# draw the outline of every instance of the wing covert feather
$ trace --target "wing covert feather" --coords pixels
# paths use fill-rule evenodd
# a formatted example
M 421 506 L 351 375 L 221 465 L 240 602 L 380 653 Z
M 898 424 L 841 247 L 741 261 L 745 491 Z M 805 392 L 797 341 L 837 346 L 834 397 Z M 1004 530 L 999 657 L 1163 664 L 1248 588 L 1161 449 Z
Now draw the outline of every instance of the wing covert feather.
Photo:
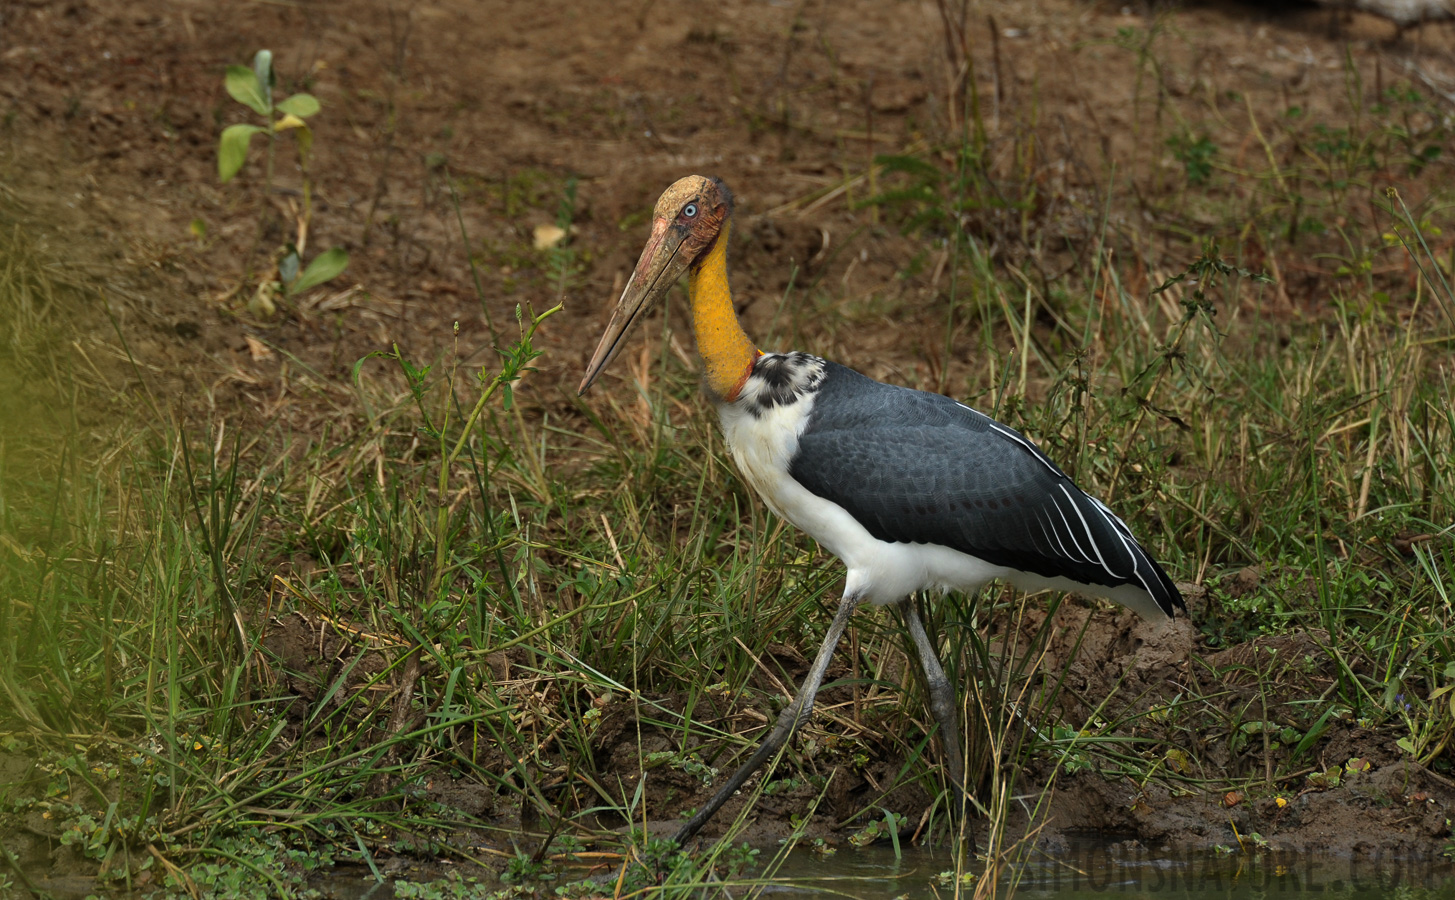
M 1059 467 L 1016 431 L 946 397 L 880 383 L 831 362 L 800 440 L 789 473 L 811 492 L 840 505 L 880 541 L 942 544 L 991 563 L 1047 577 L 1066 577 L 1087 585 L 1141 584 L 1170 612 L 1160 594 L 1181 598 L 1167 577 L 1109 510 L 1077 488 Z

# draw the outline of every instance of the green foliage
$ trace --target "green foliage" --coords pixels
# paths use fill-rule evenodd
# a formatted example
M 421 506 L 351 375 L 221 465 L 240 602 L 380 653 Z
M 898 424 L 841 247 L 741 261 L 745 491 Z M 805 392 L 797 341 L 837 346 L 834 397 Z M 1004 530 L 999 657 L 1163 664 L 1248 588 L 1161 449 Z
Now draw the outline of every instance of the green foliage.
M 867 825 L 850 835 L 848 839 L 853 846 L 862 847 L 886 839 L 892 840 L 898 851 L 898 836 L 900 831 L 906 823 L 906 816 L 884 809 L 882 818 L 870 821 Z
M 700 780 L 705 786 L 713 783 L 719 774 L 718 769 L 707 765 L 701 761 L 696 754 L 685 754 L 673 751 L 655 751 L 645 755 L 643 759 L 648 768 L 664 763 L 669 763 L 675 768 Z
M 463 876 L 455 871 L 445 877 L 431 882 L 414 882 L 404 879 L 394 881 L 391 885 L 393 896 L 402 900 L 506 900 L 518 896 L 530 896 L 529 892 L 509 887 L 505 889 L 493 889 L 479 878 Z
M 218 167 L 220 180 L 225 183 L 231 180 L 238 173 L 245 162 L 251 139 L 254 135 L 268 132 L 266 128 L 246 123 L 241 123 L 228 126 L 221 133 L 218 151 Z
M 943 230 L 953 216 L 953 206 L 947 205 L 953 198 L 947 197 L 945 188 L 947 177 L 940 168 L 925 160 L 916 157 L 897 155 L 876 157 L 875 164 L 882 169 L 881 180 L 889 182 L 890 186 L 863 202 L 867 205 L 877 206 L 898 216 L 904 231 L 908 233 Z
M 725 879 L 732 879 L 751 872 L 758 864 L 761 851 L 745 843 L 739 843 L 727 850 L 721 857 Z
M 289 252 L 280 265 L 280 273 L 286 292 L 291 295 L 301 293 L 313 287 L 331 280 L 341 274 L 349 263 L 348 251 L 338 247 L 331 248 L 315 257 L 301 273 L 297 273 L 299 261 L 297 250 L 290 245 Z
M 251 138 L 258 134 L 267 134 L 271 145 L 273 134 L 285 131 L 294 131 L 301 165 L 306 169 L 308 152 L 311 148 L 312 132 L 303 120 L 317 114 L 321 108 L 317 99 L 309 93 L 296 93 L 274 104 L 272 97 L 276 81 L 270 50 L 260 50 L 255 56 L 252 68 L 235 65 L 227 66 L 224 83 L 229 96 L 265 120 L 266 125 L 236 124 L 223 129 L 219 143 L 218 166 L 220 180 L 225 183 L 235 177 L 245 162 Z
M 320 112 L 322 106 L 312 94 L 300 92 L 273 102 L 276 79 L 270 50 L 259 50 L 255 56 L 252 67 L 233 65 L 227 67 L 224 82 L 228 95 L 263 119 L 264 124 L 238 123 L 223 128 L 218 144 L 218 174 L 223 183 L 231 182 L 246 162 L 252 138 L 260 133 L 267 136 L 267 171 L 263 190 L 270 194 L 272 187 L 275 137 L 284 131 L 293 134 L 299 168 L 303 175 L 303 204 L 298 216 L 296 243 L 287 243 L 279 254 L 276 263 L 277 281 L 263 279 L 249 304 L 254 313 L 263 318 L 271 316 L 277 307 L 274 298 L 280 290 L 284 296 L 293 296 L 338 277 L 348 266 L 349 256 L 345 248 L 333 247 L 317 256 L 304 268 L 299 247 L 305 243 L 312 212 L 312 188 L 308 174 L 314 133 L 305 120 Z
M 517 884 L 547 879 L 553 877 L 548 875 L 542 862 L 528 854 L 517 852 L 507 863 L 505 870 L 501 875 L 501 880 L 508 884 Z
M 1218 148 L 1207 135 L 1201 135 L 1194 140 L 1191 135 L 1175 135 L 1167 139 L 1167 145 L 1171 150 L 1175 159 L 1182 163 L 1187 180 L 1190 185 L 1202 185 L 1207 183 L 1212 173 L 1212 163 L 1217 154 Z
M 275 897 L 290 900 L 316 900 L 324 895 L 307 885 L 307 874 L 315 869 L 332 865 L 331 858 L 286 851 L 286 844 L 278 836 L 250 830 L 219 839 L 209 850 L 208 858 L 185 869 L 169 870 L 162 880 L 163 897 L 180 899 L 190 897 L 206 900 L 270 900 Z M 306 864 L 297 866 L 288 865 L 289 860 L 306 860 Z

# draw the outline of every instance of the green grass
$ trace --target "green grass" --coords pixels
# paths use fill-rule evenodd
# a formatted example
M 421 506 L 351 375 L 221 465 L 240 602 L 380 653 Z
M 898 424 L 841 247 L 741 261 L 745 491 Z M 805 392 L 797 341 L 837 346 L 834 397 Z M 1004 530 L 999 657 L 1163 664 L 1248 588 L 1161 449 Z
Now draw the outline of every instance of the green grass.
M 112 883 L 215 891 L 262 871 L 276 894 L 305 894 L 300 872 L 400 853 L 479 861 L 540 892 L 585 876 L 572 847 L 637 848 L 610 883 L 567 890 L 646 889 L 660 868 L 681 891 L 746 871 L 749 860 L 727 840 L 700 859 L 609 831 L 675 813 L 650 805 L 640 782 L 688 784 L 728 771 L 796 688 L 785 654 L 818 646 L 841 580 L 838 566 L 760 505 L 737 479 L 690 371 L 662 342 L 645 383 L 564 408 L 531 370 L 535 333 L 555 321 L 525 312 L 505 353 L 484 370 L 458 363 L 474 347 L 361 362 L 352 385 L 332 385 L 295 359 L 298 383 L 324 397 L 307 432 L 154 416 L 146 397 L 83 399 L 94 378 L 65 354 L 64 298 L 35 254 L 16 238 L 3 246 L 4 428 L 0 457 L 0 753 L 29 764 L 24 777 L 0 788 L 0 822 L 50 831 Z M 1096 772 L 1184 790 L 1278 793 L 1307 784 L 1329 728 L 1360 726 L 1392 736 L 1419 763 L 1451 775 L 1455 472 L 1450 360 L 1455 343 L 1450 241 L 1435 224 L 1448 216 L 1451 182 L 1436 149 L 1448 138 L 1419 95 L 1402 86 L 1333 124 L 1262 110 L 1244 132 L 1262 155 L 1219 152 L 1226 134 L 1181 124 L 1145 123 L 1187 184 L 1162 192 L 1144 227 L 1113 224 L 1109 206 L 1081 211 L 1087 249 L 1071 267 L 1048 237 L 993 261 L 988 248 L 1037 231 L 1026 144 L 998 156 L 982 136 L 885 162 L 874 203 L 888 221 L 953 249 L 934 313 L 947 327 L 939 385 L 1028 432 L 1089 491 L 1108 500 L 1176 576 L 1207 588 L 1195 695 L 1079 697 L 1039 655 L 1064 622 L 1036 616 L 1047 597 L 952 597 L 932 607 L 952 676 L 967 688 L 975 770 L 1003 801 L 1020 767 Z M 762 784 L 813 803 L 836 768 L 860 771 L 876 758 L 902 761 L 857 821 L 880 821 L 880 798 L 907 784 L 934 796 L 944 788 L 898 623 L 883 611 L 863 610 L 818 715 Z M 1316 295 L 1290 301 L 1287 282 L 1254 278 L 1298 258 L 1333 259 Z M 1307 656 L 1214 657 L 1222 648 L 1307 631 Z M 507 180 L 495 203 L 556 205 L 533 176 Z M 830 285 L 785 298 L 783 330 L 799 304 L 834 304 Z M 547 273 L 564 290 L 578 262 L 557 253 Z M 846 325 L 804 331 L 805 349 L 824 349 Z M 607 750 L 636 747 L 633 772 L 613 766 Z M 1320 690 L 1290 695 L 1289 681 L 1316 677 Z M 453 801 L 466 786 L 483 805 L 466 810 Z M 1251 589 L 1234 578 L 1250 565 L 1263 571 Z M 929 833 L 949 830 L 936 810 Z

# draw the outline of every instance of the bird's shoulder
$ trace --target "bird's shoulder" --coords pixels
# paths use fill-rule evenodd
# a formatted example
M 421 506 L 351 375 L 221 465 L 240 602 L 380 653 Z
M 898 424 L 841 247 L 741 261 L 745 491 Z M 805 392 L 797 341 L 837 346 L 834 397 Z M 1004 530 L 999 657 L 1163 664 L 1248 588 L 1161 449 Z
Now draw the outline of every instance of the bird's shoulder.
M 751 370 L 733 402 L 734 406 L 751 414 L 757 418 L 779 407 L 791 406 L 806 398 L 816 395 L 823 383 L 830 365 L 826 360 L 808 353 L 795 351 L 782 353 L 762 353 L 755 359 Z
M 1049 475 L 1064 479 L 1066 474 L 1029 439 L 1017 430 L 965 404 L 943 395 L 881 382 L 839 364 L 823 360 L 823 375 L 814 394 L 814 405 L 803 434 L 810 441 L 836 442 L 847 439 L 861 446 L 868 444 L 893 447 L 912 455 L 938 446 L 953 447 L 961 457 L 993 455 L 1004 460 L 1015 459 L 1045 469 Z

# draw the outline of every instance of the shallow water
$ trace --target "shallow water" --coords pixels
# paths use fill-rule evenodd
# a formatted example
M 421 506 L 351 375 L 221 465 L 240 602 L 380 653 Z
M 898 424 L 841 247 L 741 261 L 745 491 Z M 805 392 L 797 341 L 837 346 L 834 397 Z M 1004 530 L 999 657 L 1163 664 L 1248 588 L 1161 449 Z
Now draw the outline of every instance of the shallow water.
M 1329 895 L 1356 900 L 1399 896 L 1417 900 L 1455 897 L 1455 864 L 1448 860 L 1383 859 L 1371 857 L 1345 858 L 1306 853 L 1160 854 L 1101 841 L 1085 841 L 1054 856 L 1039 854 L 1017 865 L 1002 878 L 1002 897 L 1016 877 L 1015 896 L 1027 900 L 1072 900 L 1113 895 L 1130 897 L 1251 898 Z M 827 859 L 797 850 L 775 874 L 775 886 L 769 889 L 774 894 L 832 892 L 841 896 L 874 900 L 903 897 L 909 900 L 936 900 L 956 895 L 953 877 L 940 877 L 955 864 L 949 852 L 906 848 L 897 860 L 892 847 L 878 845 L 863 849 L 842 849 Z M 961 889 L 964 897 L 973 894 L 973 884 Z
M 1011 879 L 1017 879 L 1013 895 L 1022 900 L 1086 900 L 1110 897 L 1175 897 L 1184 900 L 1285 900 L 1314 896 L 1353 900 L 1455 900 L 1455 863 L 1448 859 L 1423 860 L 1367 857 L 1346 858 L 1310 853 L 1159 854 L 1102 840 L 1087 840 L 1073 844 L 1055 855 L 1037 854 L 1004 874 L 998 897 L 1010 897 Z M 898 857 L 890 844 L 842 849 L 827 858 L 798 848 L 773 872 L 763 893 L 775 896 L 830 896 L 860 900 L 943 900 L 956 896 L 953 856 L 947 851 L 904 846 Z M 311 886 L 338 900 L 382 900 L 393 896 L 392 886 L 375 884 L 366 869 L 353 867 L 311 879 Z M 81 898 L 95 892 L 90 878 L 42 882 L 57 898 Z M 728 888 L 734 898 L 748 897 L 755 884 Z M 974 893 L 974 881 L 961 888 L 960 895 L 968 898 Z M 612 884 L 602 881 L 603 892 L 609 895 Z M 422 872 L 404 876 L 425 881 Z

